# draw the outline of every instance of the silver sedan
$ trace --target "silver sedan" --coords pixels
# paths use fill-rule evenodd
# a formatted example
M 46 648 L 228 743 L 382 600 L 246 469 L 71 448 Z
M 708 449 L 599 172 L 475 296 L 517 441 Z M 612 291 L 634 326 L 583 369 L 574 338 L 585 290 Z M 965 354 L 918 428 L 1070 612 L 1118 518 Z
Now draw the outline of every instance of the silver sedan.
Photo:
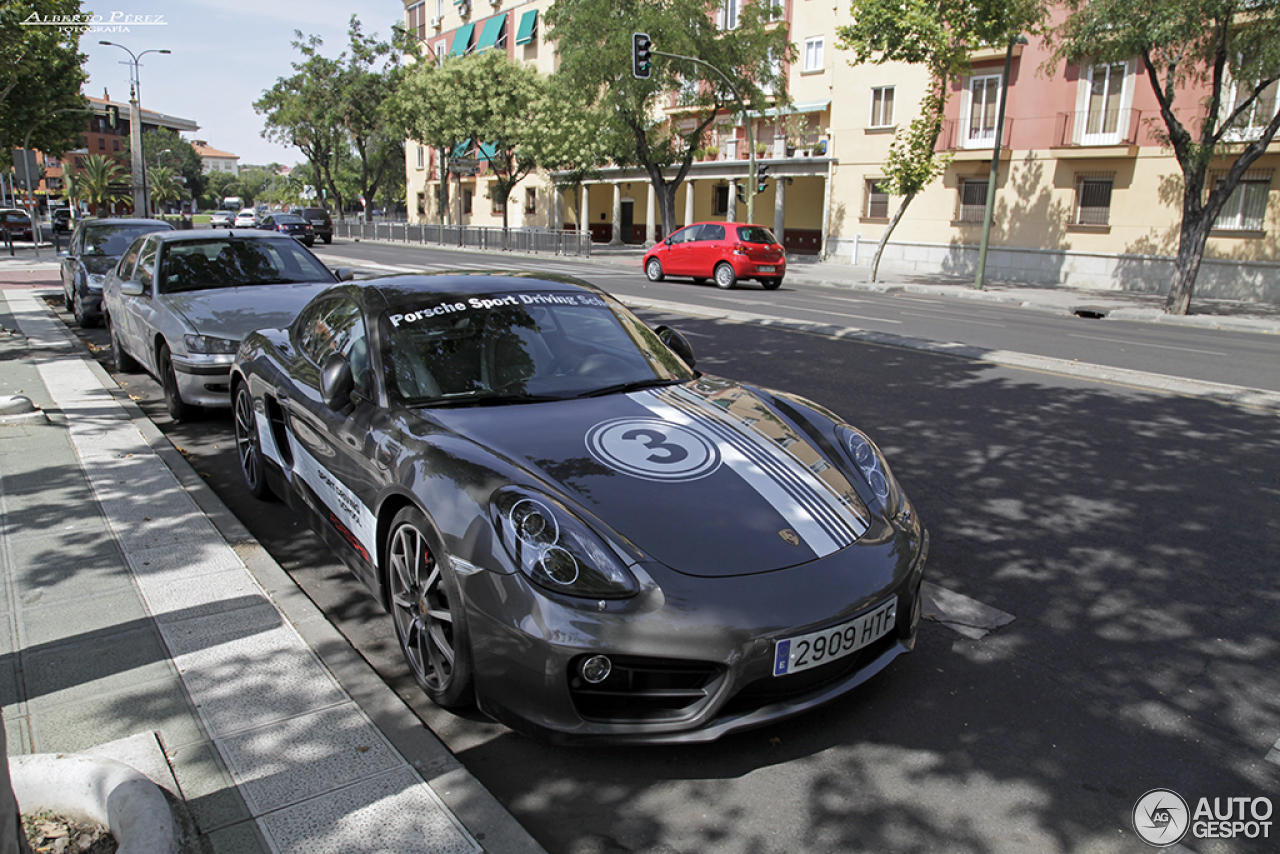
M 104 308 L 117 368 L 126 372 L 145 369 L 162 383 L 168 412 L 176 421 L 194 415 L 194 407 L 228 407 L 230 365 L 243 337 L 258 327 L 288 324 L 314 294 L 351 275 L 349 270 L 330 271 L 308 250 L 291 237 L 264 233 L 223 233 L 182 231 L 157 233 L 141 237 L 132 244 L 104 284 Z

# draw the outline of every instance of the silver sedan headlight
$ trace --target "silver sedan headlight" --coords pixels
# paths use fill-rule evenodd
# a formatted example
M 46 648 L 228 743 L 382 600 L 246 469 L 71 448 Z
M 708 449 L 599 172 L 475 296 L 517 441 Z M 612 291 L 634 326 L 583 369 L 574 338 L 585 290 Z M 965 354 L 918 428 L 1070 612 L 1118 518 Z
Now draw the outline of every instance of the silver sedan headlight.
M 105 279 L 105 275 L 95 274 L 87 274 L 87 287 L 90 292 L 100 292 L 103 287 Z
M 194 334 L 187 334 L 183 337 L 189 353 L 205 355 L 233 355 L 237 352 L 240 341 Z

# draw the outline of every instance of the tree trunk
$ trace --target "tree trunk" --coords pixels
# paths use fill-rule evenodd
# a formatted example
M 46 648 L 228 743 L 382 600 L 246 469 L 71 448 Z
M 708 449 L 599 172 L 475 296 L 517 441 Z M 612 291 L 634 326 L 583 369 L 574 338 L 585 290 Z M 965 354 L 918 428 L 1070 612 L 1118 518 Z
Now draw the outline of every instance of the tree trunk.
M 890 222 L 879 242 L 873 261 L 870 282 L 877 282 L 878 270 L 883 252 L 892 233 L 903 217 L 907 208 L 915 197 L 916 193 L 909 193 L 903 200 Z
M 1173 277 L 1165 306 L 1165 314 L 1187 315 L 1210 229 L 1217 212 L 1203 207 L 1195 216 L 1184 213 Z

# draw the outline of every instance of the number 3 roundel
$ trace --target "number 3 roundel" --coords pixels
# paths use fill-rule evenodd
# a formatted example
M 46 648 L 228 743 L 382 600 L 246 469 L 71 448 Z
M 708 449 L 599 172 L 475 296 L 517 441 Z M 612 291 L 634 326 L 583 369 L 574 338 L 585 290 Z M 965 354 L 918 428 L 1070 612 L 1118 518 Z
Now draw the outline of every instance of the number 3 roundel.
M 637 478 L 667 482 L 693 481 L 708 476 L 721 465 L 720 452 L 713 443 L 693 429 L 654 418 L 622 418 L 601 423 L 590 429 L 586 436 L 587 447 L 595 459 L 606 466 Z

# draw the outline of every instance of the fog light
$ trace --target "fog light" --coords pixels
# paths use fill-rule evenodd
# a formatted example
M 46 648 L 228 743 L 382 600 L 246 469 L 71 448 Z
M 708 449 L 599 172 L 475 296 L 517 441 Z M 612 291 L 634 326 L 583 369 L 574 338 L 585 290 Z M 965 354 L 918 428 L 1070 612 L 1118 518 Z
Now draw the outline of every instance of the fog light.
M 600 655 L 588 657 L 581 665 L 581 674 L 585 681 L 592 684 L 598 684 L 607 679 L 611 672 L 612 666 L 610 661 L 606 656 Z

